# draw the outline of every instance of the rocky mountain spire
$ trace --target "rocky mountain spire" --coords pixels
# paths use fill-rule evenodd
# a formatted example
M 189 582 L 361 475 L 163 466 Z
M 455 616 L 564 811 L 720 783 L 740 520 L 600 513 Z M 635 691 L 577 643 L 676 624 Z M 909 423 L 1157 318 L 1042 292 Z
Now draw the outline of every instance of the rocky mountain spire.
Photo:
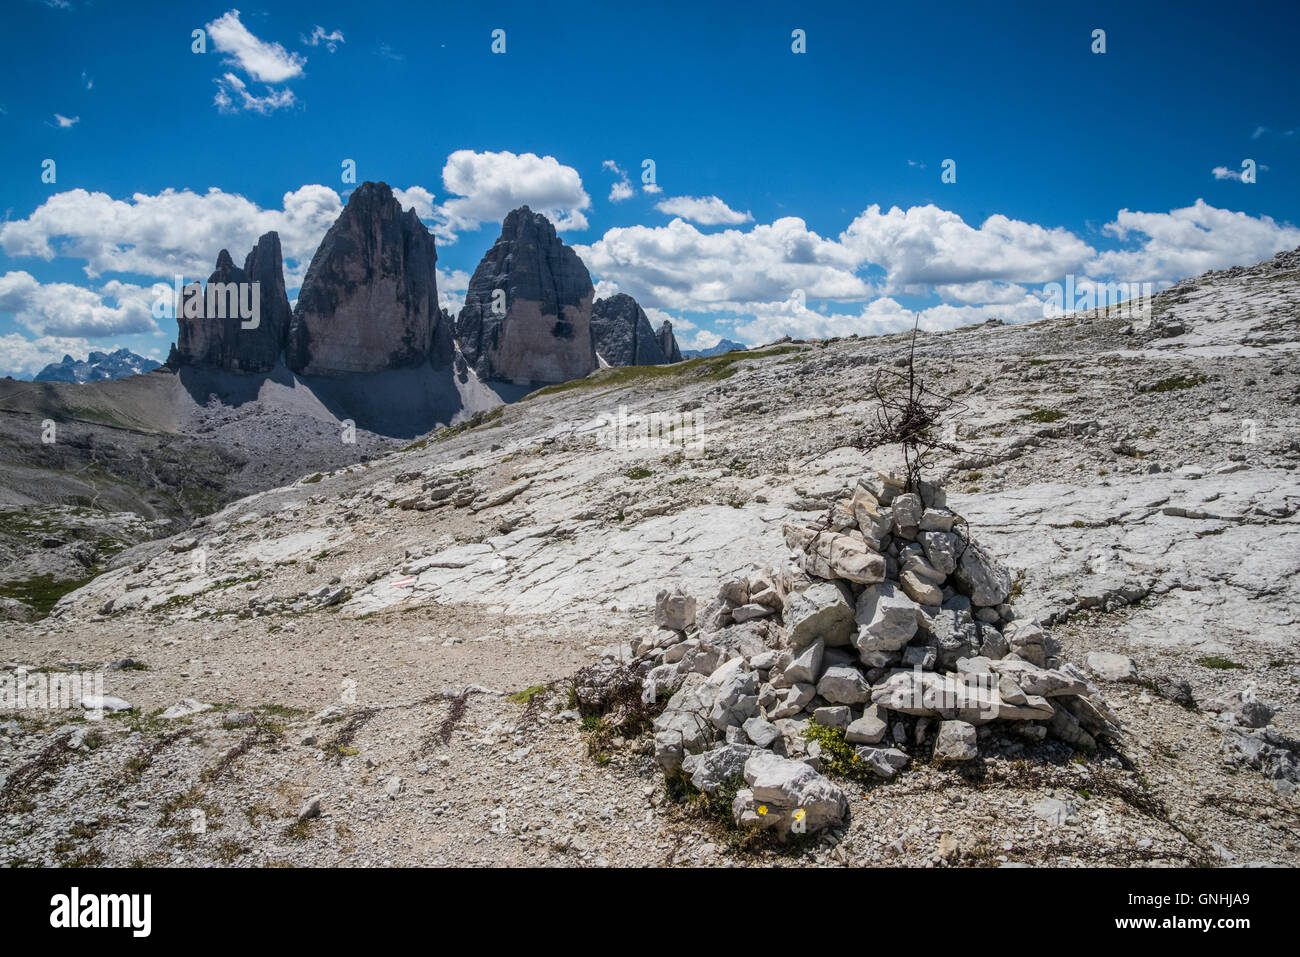
M 176 305 L 176 316 L 178 325 L 177 356 L 181 363 L 231 370 L 238 365 L 238 352 L 240 344 L 240 317 L 235 313 L 222 318 L 209 314 L 203 290 L 196 290 L 192 296 L 183 291 L 181 299 Z M 223 248 L 218 255 L 214 270 L 208 278 L 205 290 L 217 284 L 241 284 L 247 281 L 244 271 L 236 267 L 228 250 Z M 187 291 L 193 290 L 194 283 L 185 287 Z
M 290 326 L 286 353 L 287 365 L 298 373 L 331 375 L 374 372 L 425 363 L 449 364 L 453 358 L 452 329 L 441 320 L 436 287 L 436 252 L 434 239 L 413 210 L 404 211 L 387 184 L 367 182 L 358 187 L 316 251 L 302 285 Z
M 658 345 L 665 356 L 667 362 L 672 363 L 680 362 L 683 358 L 672 329 L 672 323 L 668 320 L 664 320 L 657 333 Z
M 630 295 L 620 293 L 613 296 L 595 301 L 592 310 L 592 333 L 597 352 L 610 366 L 650 365 L 665 364 L 668 360 L 644 311 Z
M 588 272 L 576 253 L 559 239 L 549 219 L 525 206 L 508 213 L 499 238 L 477 267 L 470 282 L 457 327 L 462 354 L 481 379 L 530 384 L 555 383 L 587 375 L 598 367 L 590 324 L 595 291 Z
M 228 251 L 222 248 L 203 294 L 192 299 L 183 293 L 177 309 L 178 338 L 168 365 L 197 365 L 239 373 L 256 373 L 268 371 L 275 366 L 283 350 L 288 328 L 289 306 L 285 288 L 279 235 L 273 231 L 264 234 L 246 258 L 244 268 L 237 267 Z M 240 289 L 241 284 L 259 282 L 255 326 L 246 329 L 253 317 L 241 315 L 235 306 L 252 305 L 252 290 Z M 225 292 L 213 286 L 226 286 Z
M 286 344 L 291 316 L 291 311 L 286 292 L 280 239 L 276 231 L 263 234 L 245 259 L 243 270 L 249 282 L 260 283 L 261 304 L 258 328 L 250 330 L 241 330 L 241 347 L 239 351 L 239 368 L 233 371 L 262 372 L 271 370 L 280 360 Z

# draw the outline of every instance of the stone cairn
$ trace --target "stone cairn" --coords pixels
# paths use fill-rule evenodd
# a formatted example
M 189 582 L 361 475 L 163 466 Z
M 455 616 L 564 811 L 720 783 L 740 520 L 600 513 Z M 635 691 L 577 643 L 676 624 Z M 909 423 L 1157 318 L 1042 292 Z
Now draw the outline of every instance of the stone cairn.
M 677 589 L 660 591 L 656 603 L 656 632 L 632 643 L 632 671 L 640 676 L 643 705 L 668 702 L 654 721 L 655 758 L 667 774 L 680 774 L 710 795 L 743 776 L 732 810 L 735 823 L 804 834 L 841 823 L 849 805 L 843 789 L 822 775 L 821 745 L 804 734 L 809 722 L 842 731 L 862 767 L 881 778 L 891 778 L 913 758 L 927 753 L 940 763 L 975 760 L 991 723 L 1032 744 L 1050 734 L 1081 750 L 1095 750 L 1098 738 L 1118 739 L 1120 725 L 1085 672 L 1059 659 L 1055 644 L 1037 622 L 1018 619 L 1011 606 L 1012 577 L 1004 566 L 972 540 L 963 518 L 948 509 L 942 486 L 922 481 L 915 492 L 904 492 L 903 478 L 884 472 L 858 481 L 850 499 L 837 502 L 819 524 L 785 524 L 783 536 L 794 554 L 790 572 L 767 571 L 723 583 L 716 599 L 697 613 L 696 600 Z

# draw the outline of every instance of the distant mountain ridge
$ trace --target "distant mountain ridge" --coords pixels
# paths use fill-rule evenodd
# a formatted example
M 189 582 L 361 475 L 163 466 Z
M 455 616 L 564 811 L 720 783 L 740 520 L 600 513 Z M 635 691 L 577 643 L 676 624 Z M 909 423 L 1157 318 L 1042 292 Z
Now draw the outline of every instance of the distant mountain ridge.
M 684 358 L 690 358 L 709 357 L 735 351 L 745 351 L 748 347 L 743 344 L 724 338 L 711 348 L 699 350 L 685 350 L 681 353 Z
M 33 381 L 80 383 L 118 379 L 151 371 L 160 367 L 161 363 L 138 355 L 125 348 L 121 348 L 113 352 L 91 351 L 86 360 L 78 360 L 66 354 L 60 362 L 47 364 L 40 372 L 33 377 Z

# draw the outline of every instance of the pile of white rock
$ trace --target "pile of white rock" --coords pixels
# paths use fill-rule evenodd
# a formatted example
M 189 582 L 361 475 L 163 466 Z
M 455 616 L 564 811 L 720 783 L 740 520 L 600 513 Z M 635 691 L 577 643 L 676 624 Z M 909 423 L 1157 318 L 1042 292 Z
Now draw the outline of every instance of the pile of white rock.
M 679 589 L 660 591 L 656 606 L 657 631 L 631 645 L 645 704 L 668 700 L 654 724 L 655 759 L 668 774 L 682 774 L 708 794 L 744 777 L 732 807 L 736 823 L 810 832 L 842 822 L 848 803 L 842 789 L 823 776 L 820 745 L 804 733 L 810 722 L 842 732 L 862 766 L 882 778 L 891 778 L 916 755 L 950 763 L 978 758 L 981 726 L 994 723 L 1027 742 L 1039 742 L 1050 734 L 1081 750 L 1093 750 L 1099 738 L 1118 738 L 1120 726 L 1088 675 L 1057 657 L 1057 648 L 1037 622 L 1018 619 L 1010 604 L 1012 581 L 1007 569 L 973 542 L 963 519 L 947 508 L 943 488 L 926 482 L 910 493 L 897 475 L 882 473 L 858 481 L 851 498 L 837 503 L 819 523 L 783 527 L 793 558 L 790 571 L 767 571 L 723 583 L 717 597 L 702 609 Z
M 1225 761 L 1231 766 L 1251 767 L 1261 772 L 1279 793 L 1289 796 L 1300 790 L 1300 739 L 1289 737 L 1271 725 L 1276 710 L 1259 698 L 1253 684 L 1209 700 L 1204 707 L 1206 711 L 1215 714 L 1214 724 L 1222 735 L 1222 751 Z

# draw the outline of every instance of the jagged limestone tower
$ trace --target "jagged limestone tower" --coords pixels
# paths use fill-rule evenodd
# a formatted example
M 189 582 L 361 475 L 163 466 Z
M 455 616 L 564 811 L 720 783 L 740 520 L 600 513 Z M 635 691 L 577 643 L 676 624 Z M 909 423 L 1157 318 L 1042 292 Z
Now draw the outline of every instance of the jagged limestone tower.
M 528 385 L 552 384 L 586 376 L 598 367 L 591 323 L 594 289 L 587 269 L 575 252 L 560 240 L 548 218 L 523 206 L 507 214 L 500 236 L 473 273 L 457 326 L 458 343 L 466 360 L 481 379 Z

